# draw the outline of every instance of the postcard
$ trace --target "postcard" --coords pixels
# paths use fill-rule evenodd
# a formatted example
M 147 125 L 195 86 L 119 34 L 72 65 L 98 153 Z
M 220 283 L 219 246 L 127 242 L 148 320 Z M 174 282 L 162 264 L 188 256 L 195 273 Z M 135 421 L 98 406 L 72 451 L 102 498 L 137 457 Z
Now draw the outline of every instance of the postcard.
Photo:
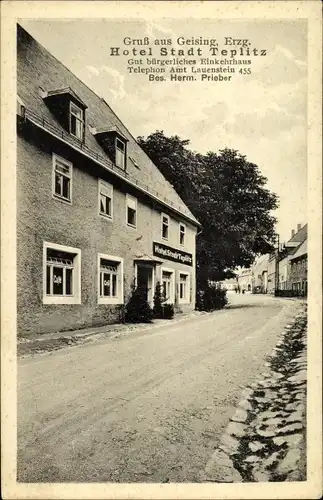
M 103 2 L 7 2 L 2 2 L 2 367 L 2 487 L 5 499 L 196 498 L 319 498 L 322 486 L 321 326 L 320 317 L 322 266 L 321 216 L 321 15 L 319 2 L 228 2 Z

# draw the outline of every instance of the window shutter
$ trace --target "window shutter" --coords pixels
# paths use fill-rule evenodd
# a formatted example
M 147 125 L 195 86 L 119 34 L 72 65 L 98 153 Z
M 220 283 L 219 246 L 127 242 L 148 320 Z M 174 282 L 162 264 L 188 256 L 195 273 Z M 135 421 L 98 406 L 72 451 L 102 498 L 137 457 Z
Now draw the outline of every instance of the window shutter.
M 128 197 L 127 200 L 127 206 L 132 209 L 135 210 L 136 210 L 136 200 L 132 198 Z
M 100 193 L 110 198 L 112 198 L 113 187 L 112 186 L 108 184 L 103 181 L 100 181 Z

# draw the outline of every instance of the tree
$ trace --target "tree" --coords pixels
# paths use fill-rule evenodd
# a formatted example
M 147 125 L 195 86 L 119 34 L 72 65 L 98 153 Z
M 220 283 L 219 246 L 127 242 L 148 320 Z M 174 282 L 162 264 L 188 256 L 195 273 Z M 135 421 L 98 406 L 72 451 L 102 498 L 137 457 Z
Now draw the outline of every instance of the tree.
M 147 300 L 147 294 L 145 289 L 141 287 L 135 287 L 133 284 L 130 296 L 125 308 L 125 321 L 131 323 L 151 323 L 153 316 L 153 311 L 149 304 Z
M 154 305 L 153 308 L 154 317 L 159 318 L 163 317 L 163 300 L 162 287 L 159 281 L 158 281 L 155 288 L 155 292 L 153 300 Z
M 173 186 L 181 198 L 200 222 L 202 227 L 197 237 L 196 255 L 197 259 L 197 288 L 206 289 L 209 279 L 220 280 L 231 276 L 237 267 L 250 267 L 256 256 L 272 251 L 275 239 L 275 217 L 270 213 L 278 207 L 277 196 L 266 188 L 267 180 L 261 173 L 258 166 L 248 161 L 245 156 L 233 149 L 225 149 L 218 152 L 209 152 L 205 155 L 188 150 L 189 140 L 184 140 L 176 136 L 166 137 L 162 131 L 157 131 L 146 138 L 139 137 L 138 142 L 166 178 Z

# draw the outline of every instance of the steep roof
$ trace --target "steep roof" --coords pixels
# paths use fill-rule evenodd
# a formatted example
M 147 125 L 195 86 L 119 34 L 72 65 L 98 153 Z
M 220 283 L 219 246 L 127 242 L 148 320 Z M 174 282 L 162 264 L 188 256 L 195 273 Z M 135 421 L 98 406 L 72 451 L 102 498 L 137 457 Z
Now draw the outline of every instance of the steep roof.
M 78 95 L 69 87 L 67 88 L 54 90 L 48 91 L 47 95 L 48 97 L 53 96 L 55 96 L 69 94 L 72 96 L 82 104 L 84 108 L 87 108 L 86 104 L 82 101 Z
M 140 147 L 135 139 L 106 102 L 97 95 L 31 36 L 28 32 L 18 25 L 17 62 L 17 93 L 24 103 L 26 109 L 45 119 L 51 126 L 64 130 L 54 117 L 45 103 L 41 93 L 68 89 L 76 95 L 87 107 L 86 115 L 85 144 L 93 153 L 109 160 L 108 156 L 98 143 L 90 129 L 117 129 L 129 141 L 127 145 L 127 157 L 133 160 L 127 162 L 127 173 L 126 178 L 133 179 L 135 184 L 143 183 L 147 188 L 148 193 L 154 193 L 161 202 L 168 202 L 169 209 L 173 208 L 185 216 L 195 225 L 201 225 L 168 181 Z M 131 112 L 131 102 L 129 112 Z
M 261 255 L 254 264 L 252 268 L 253 269 L 253 273 L 256 275 L 262 274 L 263 271 L 267 270 L 269 261 L 269 254 L 264 254 L 266 255 Z
M 289 240 L 287 241 L 290 242 L 298 242 L 302 243 L 307 237 L 307 224 L 306 224 Z
M 238 277 L 248 276 L 249 275 L 252 273 L 252 268 L 243 268 L 238 271 L 237 272 Z
M 288 241 L 291 242 L 299 243 L 299 245 L 289 251 L 289 253 L 290 259 L 294 259 L 296 255 L 299 251 L 302 246 L 303 242 L 307 241 L 307 224 L 306 224 L 294 235 L 295 236 Z M 305 254 L 308 251 L 306 250 Z M 307 242 L 306 245 L 307 247 Z
M 303 241 L 292 256 L 291 255 L 290 260 L 293 260 L 306 255 L 307 253 L 307 239 Z

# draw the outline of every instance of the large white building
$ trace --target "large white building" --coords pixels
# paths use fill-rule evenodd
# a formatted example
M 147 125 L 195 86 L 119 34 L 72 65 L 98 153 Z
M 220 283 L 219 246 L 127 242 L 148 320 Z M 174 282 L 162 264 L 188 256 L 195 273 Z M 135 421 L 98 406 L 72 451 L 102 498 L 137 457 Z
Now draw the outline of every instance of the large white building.
M 161 284 L 167 301 L 174 304 L 176 311 L 195 309 L 195 239 L 199 223 L 163 175 L 139 146 L 135 139 L 106 102 L 83 83 L 22 28 L 18 25 L 17 53 L 17 291 L 19 332 L 51 332 L 105 324 L 118 321 L 133 285 L 144 289 L 151 306 L 157 282 Z

